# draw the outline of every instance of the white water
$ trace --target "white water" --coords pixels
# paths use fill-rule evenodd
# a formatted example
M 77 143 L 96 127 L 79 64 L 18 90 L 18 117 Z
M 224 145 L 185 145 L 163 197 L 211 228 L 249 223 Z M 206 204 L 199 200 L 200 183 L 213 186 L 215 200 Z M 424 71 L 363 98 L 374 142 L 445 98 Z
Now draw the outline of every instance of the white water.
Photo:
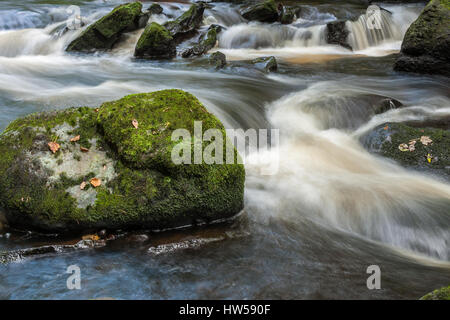
M 280 129 L 282 142 L 279 148 L 280 170 L 276 175 L 263 177 L 255 173 L 259 168 L 247 168 L 246 206 L 260 215 L 263 220 L 270 216 L 294 221 L 307 219 L 396 247 L 446 261 L 449 257 L 450 224 L 448 215 L 449 185 L 403 169 L 387 160 L 378 159 L 364 150 L 357 140 L 358 133 L 374 126 L 379 122 L 414 117 L 407 111 L 394 112 L 379 118 L 358 120 L 364 128 L 352 134 L 344 120 L 355 123 L 351 117 L 358 117 L 358 110 L 350 107 L 349 99 L 362 93 L 383 94 L 383 92 L 368 91 L 357 82 L 347 84 L 326 81 L 309 84 L 307 88 L 284 97 L 267 106 L 267 119 L 272 127 Z M 131 59 L 134 46 L 142 30 L 129 34 L 126 40 L 107 55 L 77 56 L 65 54 L 64 47 L 82 31 L 70 31 L 60 37 L 56 31 L 64 25 L 64 21 L 51 24 L 44 28 L 33 28 L 0 31 L 0 95 L 13 101 L 44 104 L 48 109 L 55 105 L 90 105 L 136 92 L 145 92 L 171 87 L 178 87 L 184 78 L 190 87 L 182 86 L 196 95 L 230 127 L 236 127 L 239 122 L 213 102 L 223 100 L 234 106 L 233 113 L 238 113 L 250 123 L 256 123 L 259 116 L 247 108 L 238 92 L 212 92 L 208 87 L 212 81 L 222 81 L 228 77 L 217 73 L 165 69 L 157 65 L 136 64 Z M 383 55 L 397 49 L 407 26 L 418 14 L 418 8 L 399 9 L 389 7 L 393 14 L 383 14 L 383 31 L 376 36 L 364 27 L 364 18 L 346 24 L 351 32 L 350 42 L 358 51 L 353 52 L 337 46 L 326 45 L 324 38 L 325 22 L 332 20 L 330 14 L 323 16 L 319 22 L 313 25 L 302 20 L 288 26 L 240 22 L 234 10 L 227 16 L 214 15 L 213 11 L 208 13 L 205 23 L 227 22 L 233 24 L 221 34 L 218 49 L 226 53 L 229 59 L 247 59 L 263 55 L 274 54 L 283 58 L 330 54 L 347 55 Z M 442 96 L 440 102 L 426 101 L 416 108 L 424 108 L 422 115 L 448 112 L 450 101 Z M 296 78 L 272 75 L 268 78 L 277 83 L 296 84 Z M 198 88 L 193 78 L 206 80 L 205 86 Z M 161 23 L 168 19 L 164 15 L 151 18 Z M 100 13 L 94 13 L 86 19 L 93 21 Z M 242 81 L 239 76 L 233 75 L 233 81 Z M 92 73 L 98 80 L 92 82 Z M 305 85 L 302 79 L 298 84 Z

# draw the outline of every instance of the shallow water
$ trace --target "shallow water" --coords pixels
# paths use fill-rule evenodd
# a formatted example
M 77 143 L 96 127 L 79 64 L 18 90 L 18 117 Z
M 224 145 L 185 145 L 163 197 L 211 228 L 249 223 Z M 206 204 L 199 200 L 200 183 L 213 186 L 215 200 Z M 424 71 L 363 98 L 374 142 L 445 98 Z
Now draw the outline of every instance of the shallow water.
M 267 177 L 259 174 L 263 166 L 247 166 L 244 213 L 231 222 L 204 228 L 149 234 L 150 239 L 142 242 L 133 241 L 128 235 L 101 248 L 83 250 L 59 255 L 49 255 L 0 266 L 0 299 L 43 298 L 47 299 L 112 297 L 119 299 L 293 298 L 298 299 L 385 298 L 416 299 L 431 290 L 448 284 L 450 277 L 450 185 L 442 178 L 400 168 L 396 164 L 368 153 L 360 144 L 359 137 L 372 128 L 386 121 L 398 121 L 450 116 L 449 83 L 442 77 L 408 75 L 392 72 L 392 66 L 406 28 L 419 14 L 422 5 L 395 6 L 385 5 L 394 15 L 387 17 L 385 38 L 371 42 L 368 34 L 353 22 L 358 49 L 354 52 L 322 43 L 324 23 L 338 19 L 356 19 L 366 8 L 355 1 L 351 4 L 310 1 L 300 19 L 288 26 L 246 23 L 241 19 L 235 5 L 215 3 L 206 12 L 203 30 L 211 23 L 219 23 L 229 28 L 220 36 L 218 49 L 233 63 L 221 72 L 209 68 L 207 58 L 187 59 L 178 58 L 173 61 L 135 61 L 132 57 L 134 44 L 141 31 L 130 34 L 124 42 L 108 54 L 84 55 L 66 54 L 63 49 L 80 31 L 58 34 L 68 17 L 66 10 L 69 4 L 79 4 L 83 16 L 88 22 L 100 17 L 121 1 L 9 1 L 0 2 L 0 129 L 4 129 L 14 119 L 32 112 L 84 105 L 95 106 L 131 93 L 148 92 L 165 88 L 180 88 L 194 94 L 229 128 L 280 128 L 280 145 L 261 157 L 268 159 L 279 159 L 278 172 Z M 13 233 L 8 239 L 4 234 L 0 239 L 0 250 L 10 250 L 66 241 L 59 238 Z M 370 101 L 375 96 L 386 96 L 399 100 L 408 107 L 374 116 Z M 279 60 L 279 72 L 267 74 L 249 66 L 244 60 L 274 54 Z M 65 269 L 74 264 L 80 266 L 82 274 L 82 290 L 67 290 Z M 367 266 L 380 265 L 382 276 L 381 290 L 367 290 Z M 162 3 L 166 12 L 176 16 L 188 8 L 188 3 Z M 167 16 L 151 17 L 159 22 L 167 21 Z

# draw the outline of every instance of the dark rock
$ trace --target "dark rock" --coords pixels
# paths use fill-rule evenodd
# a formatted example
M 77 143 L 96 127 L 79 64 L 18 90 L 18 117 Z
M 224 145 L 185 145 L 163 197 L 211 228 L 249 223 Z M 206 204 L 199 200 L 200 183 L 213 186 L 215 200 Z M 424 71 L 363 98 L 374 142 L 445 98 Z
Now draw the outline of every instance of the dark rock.
M 218 69 L 223 68 L 226 64 L 226 55 L 221 52 L 218 51 L 213 53 L 209 56 L 209 63 L 214 66 Z
M 253 60 L 252 59 L 252 63 L 257 65 L 260 64 L 261 64 L 266 72 L 275 71 L 276 71 L 278 67 L 276 59 L 274 56 L 271 56 L 267 57 L 260 57 Z
M 295 21 L 296 16 L 296 12 L 294 8 L 288 8 L 284 7 L 281 13 L 280 18 L 280 22 L 283 24 L 290 24 Z
M 174 21 L 165 22 L 164 26 L 171 34 L 175 41 L 179 43 L 194 35 L 195 35 L 203 20 L 203 14 L 205 9 L 205 5 L 202 1 L 198 3 L 194 4 L 183 14 Z
M 332 21 L 334 22 L 327 23 L 326 30 L 326 42 L 330 44 L 339 45 L 350 50 L 352 50 L 352 48 L 349 44 L 347 39 L 349 34 L 349 32 L 346 27 L 346 21 Z
M 66 51 L 91 52 L 98 50 L 107 50 L 112 48 L 116 42 L 118 42 L 123 33 L 136 30 L 143 22 L 142 12 L 141 11 L 143 5 L 139 2 L 130 3 L 121 5 L 115 8 L 108 14 L 89 26 L 83 32 L 80 36 L 71 42 L 66 49 Z
M 187 49 L 182 53 L 182 57 L 187 58 L 193 56 L 198 56 L 206 53 L 215 46 L 215 45 L 217 41 L 217 35 L 222 29 L 223 28 L 217 25 L 215 25 L 210 27 L 206 34 L 202 35 L 199 40 L 199 43 L 194 46 L 191 48 Z
M 266 22 L 270 23 L 278 21 L 279 13 L 276 5 L 274 0 L 268 0 L 254 5 L 242 12 L 242 15 L 245 19 L 253 21 Z
M 395 63 L 394 70 L 430 74 L 438 74 L 450 76 L 450 2 L 447 0 L 431 0 L 414 23 L 408 29 L 403 40 L 400 56 Z
M 162 6 L 157 3 L 153 3 L 147 10 L 150 14 L 161 14 L 163 13 L 163 9 Z
M 374 110 L 375 114 L 379 114 L 383 113 L 392 109 L 397 109 L 403 107 L 403 104 L 399 101 L 395 99 L 391 98 L 385 98 L 381 100 L 374 105 Z
M 153 59 L 168 59 L 172 58 L 176 56 L 176 44 L 173 38 L 167 29 L 153 21 L 151 24 L 147 26 L 138 41 L 135 49 L 134 56 L 138 58 Z

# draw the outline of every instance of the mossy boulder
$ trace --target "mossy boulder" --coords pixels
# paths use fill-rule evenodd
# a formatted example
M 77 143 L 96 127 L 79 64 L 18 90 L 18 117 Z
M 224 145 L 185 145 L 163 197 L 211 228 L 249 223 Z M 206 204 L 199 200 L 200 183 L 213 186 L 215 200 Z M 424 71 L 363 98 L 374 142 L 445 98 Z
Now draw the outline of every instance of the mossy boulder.
M 434 292 L 429 293 L 419 299 L 422 300 L 450 300 L 450 286 L 449 286 L 439 289 L 432 291 Z
M 86 232 L 103 228 L 116 229 L 146 228 L 151 229 L 165 229 L 230 217 L 242 210 L 245 173 L 242 164 L 206 164 L 203 160 L 196 164 L 174 164 L 171 157 L 172 149 L 180 143 L 171 139 L 172 131 L 181 128 L 186 129 L 192 136 L 194 131 L 194 121 L 202 121 L 201 133 L 213 128 L 220 130 L 225 138 L 224 127 L 193 95 L 180 90 L 165 90 L 156 92 L 130 95 L 119 100 L 105 103 L 98 109 L 84 107 L 30 115 L 12 122 L 0 136 L 0 205 L 10 226 L 23 229 L 32 229 L 47 232 Z M 194 150 L 194 145 L 204 150 L 212 143 L 193 139 L 181 142 Z M 60 148 L 54 153 L 48 148 L 51 142 L 58 143 Z M 237 151 L 231 147 L 232 157 L 238 158 Z
M 193 56 L 198 56 L 202 55 L 206 53 L 210 50 L 216 45 L 218 33 L 222 30 L 222 27 L 218 25 L 212 25 L 205 34 L 200 37 L 198 43 L 192 47 L 187 49 L 182 53 L 182 57 L 187 58 Z
M 119 40 L 123 33 L 135 30 L 146 24 L 142 20 L 142 4 L 139 2 L 130 3 L 121 5 L 115 8 L 108 14 L 86 28 L 81 34 L 81 35 L 71 42 L 66 49 L 66 51 L 89 52 L 100 50 L 107 50 L 112 48 Z
M 138 58 L 155 59 L 167 59 L 172 58 L 176 56 L 176 44 L 173 38 L 167 29 L 155 22 L 153 22 L 147 26 L 137 42 L 134 54 L 134 56 Z
M 226 55 L 221 52 L 218 51 L 213 53 L 209 56 L 209 61 L 210 65 L 214 66 L 216 69 L 220 69 L 226 66 Z
M 346 26 L 346 21 L 342 20 L 337 20 L 339 21 L 334 21 L 327 23 L 326 28 L 325 34 L 326 42 L 330 44 L 337 45 L 341 46 L 350 50 L 352 50 L 352 48 L 348 42 L 348 38 L 349 32 Z
M 283 9 L 281 13 L 279 18 L 281 23 L 284 24 L 290 24 L 295 21 L 296 15 L 296 10 L 299 10 L 299 8 L 291 8 L 283 7 Z
M 428 171 L 440 175 L 447 180 L 450 176 L 450 156 L 448 151 L 450 147 L 450 131 L 444 129 L 428 127 L 416 127 L 419 123 L 384 123 L 373 130 L 361 139 L 363 144 L 371 151 L 394 160 L 403 166 L 424 171 Z M 421 143 L 422 137 L 428 137 L 432 142 Z M 411 144 L 414 147 L 410 148 Z
M 195 35 L 203 20 L 203 15 L 206 5 L 202 2 L 198 2 L 200 3 L 193 4 L 188 10 L 175 20 L 166 22 L 164 26 L 171 34 L 175 40 L 175 41 L 179 42 L 183 41 L 192 36 Z
M 255 21 L 271 23 L 272 22 L 276 22 L 279 18 L 279 13 L 276 4 L 274 0 L 266 0 L 250 7 L 241 13 L 244 18 L 248 20 Z
M 411 24 L 404 37 L 401 48 L 401 54 L 395 63 L 394 69 L 398 71 L 402 71 L 433 74 L 440 74 L 450 76 L 450 0 L 432 0 L 426 6 L 416 21 Z

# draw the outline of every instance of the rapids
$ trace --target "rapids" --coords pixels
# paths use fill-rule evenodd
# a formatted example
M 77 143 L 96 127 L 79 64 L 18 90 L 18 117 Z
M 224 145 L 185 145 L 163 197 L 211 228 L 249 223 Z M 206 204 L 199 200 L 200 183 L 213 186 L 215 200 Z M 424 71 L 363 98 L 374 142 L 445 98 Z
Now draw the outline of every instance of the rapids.
M 142 30 L 127 34 L 125 40 L 110 52 L 90 55 L 67 54 L 64 49 L 82 30 L 63 32 L 70 17 L 69 4 L 80 5 L 83 21 L 91 23 L 123 1 L 16 1 L 0 1 L 0 131 L 12 120 L 33 112 L 73 106 L 95 106 L 128 94 L 170 88 L 179 88 L 193 93 L 229 128 L 272 128 L 280 130 L 280 143 L 267 152 L 252 156 L 264 158 L 260 166 L 247 165 L 244 213 L 232 221 L 202 229 L 152 233 L 146 242 L 134 242 L 126 236 L 106 247 L 32 259 L 0 266 L 0 299 L 40 298 L 94 298 L 107 296 L 120 299 L 271 298 L 417 298 L 431 290 L 447 284 L 450 277 L 450 184 L 440 177 L 405 169 L 392 162 L 369 153 L 360 143 L 360 137 L 381 123 L 450 116 L 449 83 L 441 77 L 409 75 L 392 72 L 392 65 L 407 27 L 416 19 L 422 8 L 421 4 L 395 5 L 383 3 L 382 29 L 376 33 L 367 27 L 364 14 L 367 5 L 336 3 L 332 1 L 307 1 L 300 16 L 290 25 L 247 22 L 241 17 L 238 5 L 215 2 L 205 12 L 202 31 L 212 24 L 220 24 L 227 28 L 220 34 L 217 48 L 233 63 L 222 71 L 211 70 L 206 57 L 168 61 L 135 61 L 132 56 L 135 44 Z M 0 251 L 73 240 L 15 232 L 0 235 Z M 340 19 L 345 19 L 353 51 L 325 43 L 325 24 Z M 370 96 L 385 96 L 399 100 L 407 107 L 374 116 L 369 109 Z M 266 74 L 249 66 L 243 61 L 266 55 L 275 55 L 279 62 L 279 72 Z M 74 263 L 82 269 L 83 290 L 67 291 L 65 270 Z M 378 264 L 382 272 L 382 289 L 371 291 L 366 288 L 366 267 Z M 193 243 L 191 248 L 153 255 L 154 247 L 166 243 Z M 176 17 L 190 6 L 187 2 L 161 2 L 165 13 Z M 277 174 L 264 176 L 259 171 L 270 159 L 279 159 Z M 164 15 L 153 15 L 150 20 L 162 23 L 170 19 Z M 180 46 L 186 48 L 194 39 Z

